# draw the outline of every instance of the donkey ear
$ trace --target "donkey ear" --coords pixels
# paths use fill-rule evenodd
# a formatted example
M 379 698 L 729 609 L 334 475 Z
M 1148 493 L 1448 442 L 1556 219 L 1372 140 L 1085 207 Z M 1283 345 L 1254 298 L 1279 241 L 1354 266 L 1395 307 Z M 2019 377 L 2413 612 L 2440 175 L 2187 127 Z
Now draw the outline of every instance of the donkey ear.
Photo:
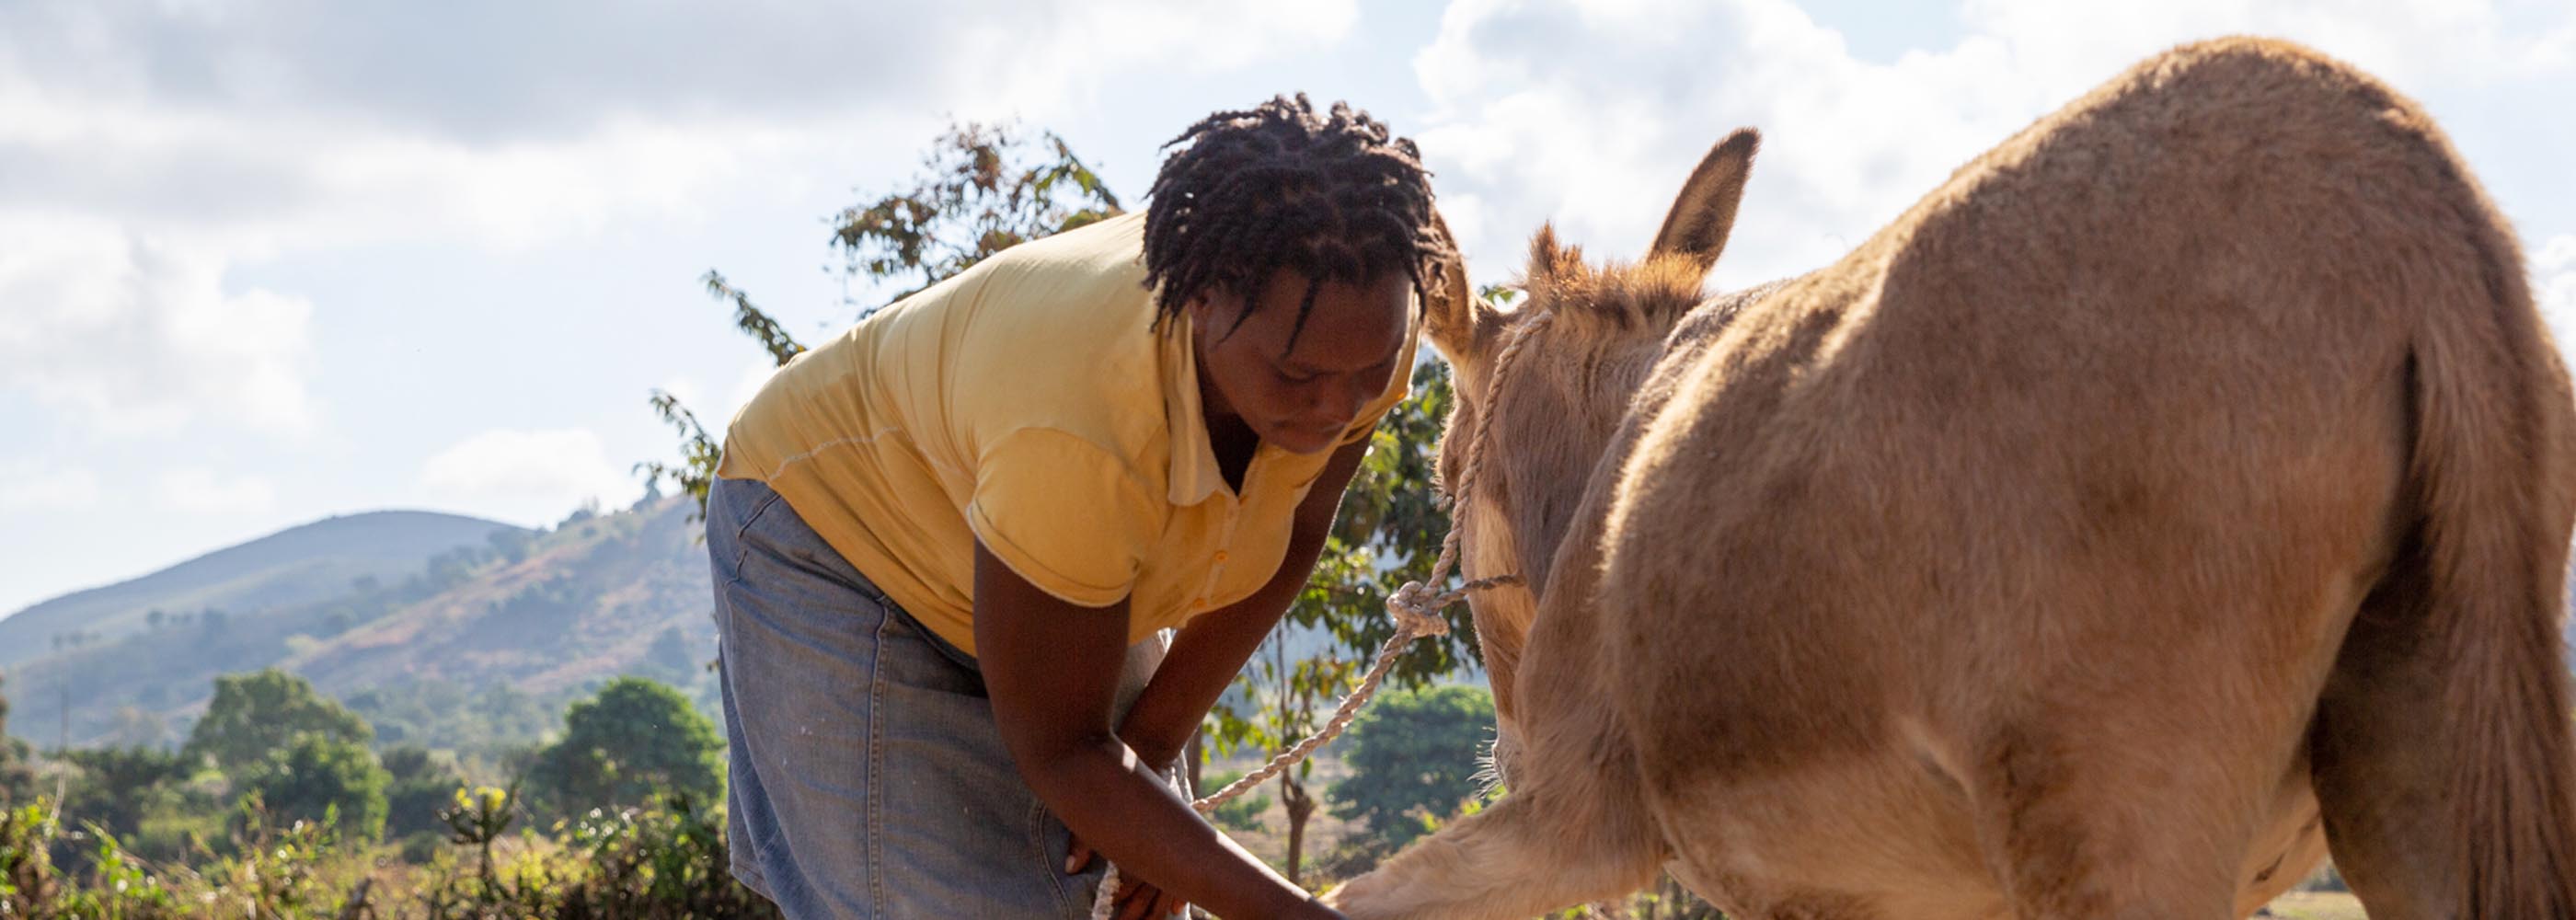
M 1676 256 L 1692 259 L 1703 273 L 1715 264 L 1729 237 L 1759 141 L 1759 133 L 1750 127 L 1736 130 L 1712 148 L 1686 182 L 1650 248 L 1649 258 Z
M 1484 347 L 1492 341 L 1501 321 L 1498 312 L 1475 296 L 1465 268 L 1463 256 L 1457 254 L 1457 240 L 1435 209 L 1433 216 L 1433 229 L 1449 242 L 1453 255 L 1438 264 L 1438 277 L 1429 287 L 1427 302 L 1423 305 L 1425 333 L 1435 347 L 1455 360 L 1480 361 Z

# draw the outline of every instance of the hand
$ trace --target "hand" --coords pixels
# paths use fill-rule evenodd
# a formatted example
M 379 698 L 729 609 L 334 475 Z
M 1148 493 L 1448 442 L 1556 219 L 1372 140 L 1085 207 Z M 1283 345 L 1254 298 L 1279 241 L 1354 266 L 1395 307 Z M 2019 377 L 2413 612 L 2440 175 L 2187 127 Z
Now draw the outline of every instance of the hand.
M 1112 920 L 1148 920 L 1158 913 L 1173 917 L 1185 917 L 1189 908 L 1185 902 L 1123 872 L 1120 878 L 1120 887 L 1113 900 Z M 1071 838 L 1065 872 L 1074 874 L 1086 870 L 1097 854 L 1077 838 Z

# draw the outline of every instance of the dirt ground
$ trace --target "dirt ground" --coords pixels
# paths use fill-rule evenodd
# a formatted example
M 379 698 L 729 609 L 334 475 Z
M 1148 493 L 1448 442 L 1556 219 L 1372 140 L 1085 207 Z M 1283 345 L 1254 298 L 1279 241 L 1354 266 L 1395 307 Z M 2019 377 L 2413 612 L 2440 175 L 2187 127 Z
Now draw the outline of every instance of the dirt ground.
M 2273 901 L 2266 909 L 2271 916 L 2293 920 L 2365 920 L 2366 914 L 2357 900 L 2351 894 L 2336 892 L 2291 892 Z

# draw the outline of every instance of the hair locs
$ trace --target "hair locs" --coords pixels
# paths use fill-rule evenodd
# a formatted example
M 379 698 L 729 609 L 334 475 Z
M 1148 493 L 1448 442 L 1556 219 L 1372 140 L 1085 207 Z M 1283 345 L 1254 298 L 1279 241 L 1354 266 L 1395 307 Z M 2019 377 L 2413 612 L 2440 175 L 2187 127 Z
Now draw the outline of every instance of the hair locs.
M 1213 113 L 1163 146 L 1181 148 L 1166 158 L 1151 188 L 1144 243 L 1148 287 L 1158 288 L 1156 329 L 1202 294 L 1218 289 L 1247 300 L 1247 316 L 1264 282 L 1283 268 L 1317 283 L 1328 280 L 1361 285 L 1395 270 L 1412 281 L 1418 304 L 1429 299 L 1440 261 L 1456 258 L 1451 242 L 1435 225 L 1432 192 L 1416 146 L 1365 113 L 1340 102 L 1320 114 L 1301 93 L 1272 99 L 1248 110 Z M 1292 330 L 1292 346 L 1314 304 L 1315 286 L 1308 287 Z

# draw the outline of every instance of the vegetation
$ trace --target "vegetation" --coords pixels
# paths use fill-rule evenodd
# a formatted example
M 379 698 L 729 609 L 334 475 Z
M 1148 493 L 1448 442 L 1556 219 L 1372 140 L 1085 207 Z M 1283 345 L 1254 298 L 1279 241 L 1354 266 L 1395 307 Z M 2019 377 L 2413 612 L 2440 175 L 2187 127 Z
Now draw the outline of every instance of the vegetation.
M 12 780 L 0 809 L 0 917 L 56 918 L 241 916 L 508 917 L 774 917 L 774 909 L 727 876 L 717 741 L 712 725 L 674 689 L 638 677 L 612 681 L 565 710 L 559 741 L 534 752 L 528 776 L 550 804 L 544 813 L 523 802 L 516 789 L 469 789 L 452 760 L 417 745 L 370 751 L 364 722 L 297 676 L 272 670 L 220 678 L 214 705 L 182 751 L 137 748 L 58 751 L 41 763 L 49 775 Z
M 470 794 L 460 791 L 450 812 L 459 827 L 418 865 L 378 866 L 381 849 L 342 838 L 327 823 L 272 823 L 254 802 L 246 805 L 239 830 L 224 851 L 185 863 L 148 860 L 126 850 L 116 837 L 96 829 L 71 830 L 48 814 L 45 801 L 0 811 L 0 918 L 161 920 L 186 917 L 565 918 L 776 918 L 776 908 L 730 878 L 721 814 L 682 800 L 594 813 L 550 836 L 510 830 L 517 818 L 506 792 L 487 788 Z M 69 847 L 84 853 L 80 867 L 66 867 L 51 856 Z
M 244 799 L 264 804 L 270 818 L 325 825 L 341 839 L 371 843 L 380 837 L 387 819 L 389 775 L 365 744 L 308 732 L 295 735 L 291 743 L 238 773 Z
M 33 797 L 35 780 L 31 762 L 30 746 L 7 732 L 9 705 L 6 695 L 0 695 L 0 808 L 4 808 L 14 802 L 24 801 Z M 5 690 L 5 674 L 0 674 L 0 690 Z
M 1478 793 L 1479 758 L 1496 718 L 1491 694 L 1482 688 L 1452 685 L 1410 692 L 1380 694 L 1343 737 L 1340 753 L 1353 771 L 1350 777 L 1332 787 L 1327 794 L 1333 816 L 1363 822 L 1374 842 L 1393 851 L 1422 834 L 1433 822 L 1451 815 Z
M 566 713 L 564 737 L 538 752 L 528 780 L 539 802 L 552 813 L 570 815 L 594 809 L 641 805 L 656 794 L 704 803 L 722 796 L 722 743 L 710 721 L 694 710 L 688 700 L 666 685 L 642 678 L 628 677 L 609 682 L 595 697 L 575 702 Z
M 183 751 L 186 756 L 211 760 L 220 770 L 238 770 L 288 748 L 296 736 L 310 734 L 334 741 L 363 745 L 373 740 L 370 726 L 338 702 L 320 697 L 305 679 L 271 667 L 249 674 L 220 676 L 205 716 L 196 724 Z

